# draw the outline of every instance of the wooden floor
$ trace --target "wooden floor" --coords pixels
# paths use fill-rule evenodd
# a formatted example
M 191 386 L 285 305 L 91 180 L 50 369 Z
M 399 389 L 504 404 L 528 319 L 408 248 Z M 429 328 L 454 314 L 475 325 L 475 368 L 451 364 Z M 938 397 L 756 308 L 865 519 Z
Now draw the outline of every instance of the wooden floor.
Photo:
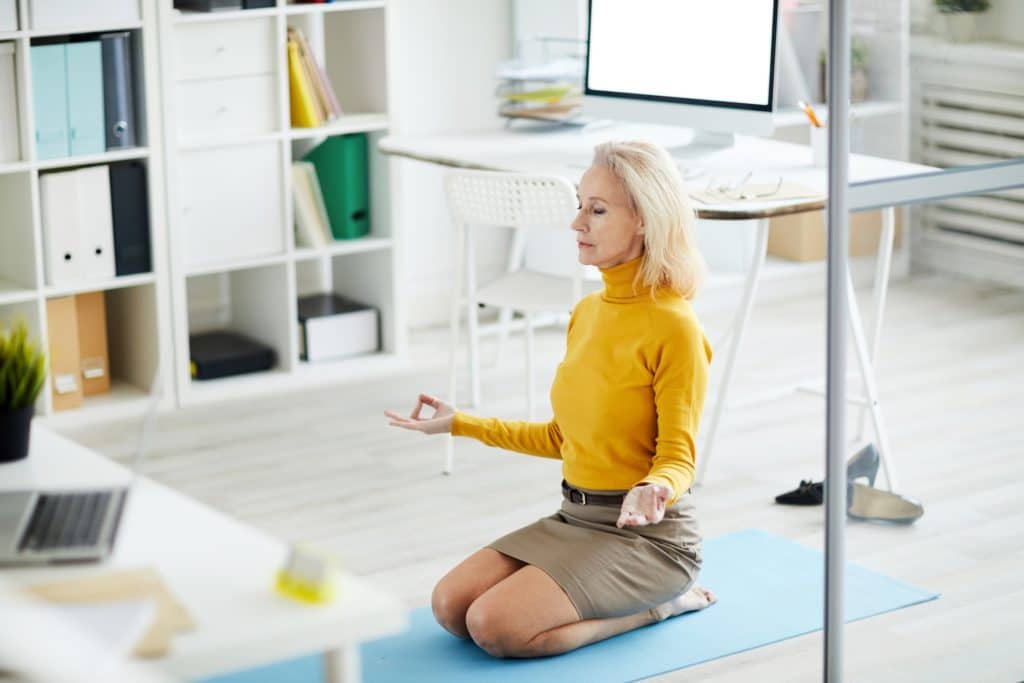
M 1024 344 L 1024 293 L 933 276 L 921 276 L 892 285 L 878 374 L 900 491 L 923 501 L 926 515 L 910 528 L 851 522 L 847 526 L 847 559 L 942 595 L 935 601 L 850 624 L 846 630 L 845 669 L 848 681 L 1007 682 L 1024 680 Z M 412 338 L 418 373 L 371 383 L 185 410 L 159 418 L 145 470 L 149 475 L 284 539 L 314 541 L 338 553 L 348 570 L 371 577 L 417 607 L 428 604 L 431 586 L 447 569 L 496 536 L 551 512 L 558 504 L 559 463 L 501 452 L 460 440 L 454 477 L 440 476 L 444 441 L 388 428 L 381 412 L 388 408 L 409 409 L 418 390 L 444 394 L 445 336 L 421 332 Z M 695 490 L 705 538 L 755 526 L 816 548 L 823 548 L 824 509 L 774 505 L 773 497 L 804 479 L 824 476 L 824 400 L 797 393 L 766 404 L 730 412 L 703 487 Z M 748 395 L 819 373 L 824 367 L 824 303 L 819 295 L 762 305 L 755 310 L 738 369 L 733 397 Z M 729 683 L 821 681 L 822 636 L 819 632 L 674 672 L 653 680 Z M 484 405 L 474 412 L 517 418 L 525 413 L 520 345 L 514 338 L 504 370 L 487 370 Z M 83 427 L 67 434 L 119 460 L 131 453 L 136 423 Z M 563 332 L 553 328 L 540 334 L 538 386 L 547 387 L 562 349 Z M 724 329 L 725 311 L 702 311 L 712 341 Z M 724 347 L 712 367 L 721 372 Z

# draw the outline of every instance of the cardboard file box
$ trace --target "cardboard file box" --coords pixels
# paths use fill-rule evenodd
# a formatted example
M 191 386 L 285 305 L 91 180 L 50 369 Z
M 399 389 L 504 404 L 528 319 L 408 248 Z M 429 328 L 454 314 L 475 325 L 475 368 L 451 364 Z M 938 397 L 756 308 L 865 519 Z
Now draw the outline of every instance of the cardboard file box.
M 49 347 L 49 357 L 48 361 L 53 408 L 55 412 L 81 407 L 84 397 L 80 368 L 81 354 L 79 344 L 77 310 L 74 296 L 47 299 L 47 320 Z
M 198 380 L 213 379 L 236 375 L 269 370 L 273 367 L 276 361 L 276 353 L 273 349 L 261 343 L 236 333 L 227 331 L 216 331 L 191 335 L 189 340 L 190 346 L 191 376 Z
M 299 298 L 298 303 L 300 353 L 302 359 L 312 362 L 345 357 L 377 351 L 379 347 L 379 325 L 378 312 L 370 306 L 333 294 L 318 294 Z
M 109 392 L 110 386 L 109 360 L 105 295 L 103 291 L 75 295 L 77 330 L 80 358 L 81 382 L 84 395 L 89 396 Z
M 827 243 L 824 225 L 825 219 L 824 211 L 814 211 L 777 217 L 770 220 L 769 237 L 767 251 L 769 255 L 793 261 L 813 261 L 825 259 Z M 851 213 L 849 223 L 849 255 L 855 257 L 876 254 L 881 231 L 881 211 Z M 899 246 L 901 241 L 901 227 L 900 212 L 897 210 L 894 234 L 894 248 Z

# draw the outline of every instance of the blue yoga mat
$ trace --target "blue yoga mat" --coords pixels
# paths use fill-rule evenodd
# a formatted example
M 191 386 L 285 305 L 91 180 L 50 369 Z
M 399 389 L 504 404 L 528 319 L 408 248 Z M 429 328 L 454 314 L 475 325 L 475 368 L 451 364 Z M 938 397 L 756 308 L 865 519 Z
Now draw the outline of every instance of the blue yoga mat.
M 754 528 L 707 540 L 702 545 L 704 560 L 699 582 L 717 594 L 719 600 L 707 609 L 666 620 L 557 657 L 528 660 L 501 660 L 492 658 L 471 643 L 454 638 L 438 625 L 427 608 L 412 612 L 410 629 L 401 635 L 369 643 L 362 650 L 365 683 L 396 683 L 405 681 L 458 683 L 491 680 L 507 683 L 563 683 L 574 680 L 621 682 L 645 678 L 823 629 L 824 560 L 821 552 Z M 922 590 L 847 562 L 844 615 L 849 622 L 934 599 L 939 594 Z
M 368 643 L 361 649 L 365 683 L 445 682 L 562 683 L 575 680 L 621 682 L 642 679 L 823 629 L 823 553 L 761 530 L 750 529 L 703 541 L 704 562 L 699 582 L 716 593 L 719 601 L 705 610 L 675 617 L 557 657 L 528 660 L 499 660 L 489 656 L 471 643 L 451 636 L 437 624 L 428 608 L 412 611 L 410 628 L 400 635 Z M 937 598 L 939 594 L 919 589 L 848 562 L 845 578 L 845 621 L 854 621 Z M 310 682 L 319 680 L 320 658 L 307 658 L 210 680 L 219 683 Z

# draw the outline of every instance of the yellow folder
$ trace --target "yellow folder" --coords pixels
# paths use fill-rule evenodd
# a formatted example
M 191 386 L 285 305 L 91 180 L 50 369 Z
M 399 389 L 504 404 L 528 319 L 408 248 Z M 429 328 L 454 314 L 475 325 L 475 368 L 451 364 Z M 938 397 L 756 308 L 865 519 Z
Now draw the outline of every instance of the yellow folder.
M 318 127 L 324 123 L 319 114 L 312 87 L 307 78 L 297 43 L 290 38 L 287 43 L 290 92 L 290 103 L 291 123 L 292 127 L 303 127 L 307 128 Z

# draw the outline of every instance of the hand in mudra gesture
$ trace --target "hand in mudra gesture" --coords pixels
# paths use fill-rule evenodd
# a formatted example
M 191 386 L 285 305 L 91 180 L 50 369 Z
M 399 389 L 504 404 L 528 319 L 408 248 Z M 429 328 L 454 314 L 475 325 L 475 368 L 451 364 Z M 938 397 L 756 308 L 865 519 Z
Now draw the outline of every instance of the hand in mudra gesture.
M 420 394 L 416 405 L 408 418 L 393 411 L 385 411 L 385 415 L 390 419 L 389 425 L 428 434 L 450 433 L 455 412 L 455 407 L 427 394 Z M 429 417 L 420 417 L 424 405 L 434 409 L 434 414 Z
M 641 484 L 634 487 L 628 491 L 622 504 L 620 515 L 616 523 L 617 528 L 622 528 L 626 526 L 641 526 L 658 523 L 663 519 L 667 500 L 672 496 L 672 490 L 668 487 L 657 484 Z

